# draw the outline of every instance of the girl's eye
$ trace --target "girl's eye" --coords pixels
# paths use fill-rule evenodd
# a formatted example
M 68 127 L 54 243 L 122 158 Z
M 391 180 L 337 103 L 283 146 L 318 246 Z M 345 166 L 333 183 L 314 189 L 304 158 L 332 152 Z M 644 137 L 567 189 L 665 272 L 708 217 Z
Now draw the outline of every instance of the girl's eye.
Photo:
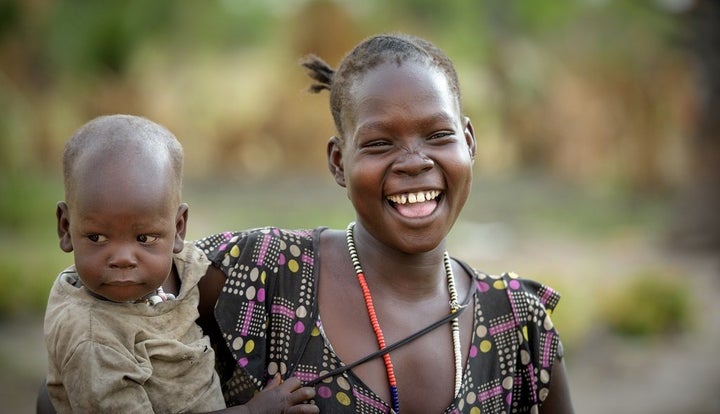
M 145 234 L 142 234 L 137 237 L 138 242 L 146 244 L 155 242 L 156 241 L 161 237 L 157 236 Z
M 383 154 L 392 149 L 393 148 L 393 144 L 387 140 L 381 139 L 366 142 L 361 144 L 360 150 L 367 154 Z
M 104 236 L 99 234 L 91 234 L 86 237 L 89 239 L 89 240 L 95 243 L 103 242 L 107 240 L 108 239 Z
M 454 135 L 454 133 L 452 132 L 445 131 L 443 132 L 438 132 L 431 135 L 430 138 L 432 140 L 447 138 L 448 138 Z
M 386 141 L 380 140 L 376 140 L 374 141 L 370 141 L 362 145 L 363 147 L 368 148 L 378 148 L 389 145 L 390 144 Z

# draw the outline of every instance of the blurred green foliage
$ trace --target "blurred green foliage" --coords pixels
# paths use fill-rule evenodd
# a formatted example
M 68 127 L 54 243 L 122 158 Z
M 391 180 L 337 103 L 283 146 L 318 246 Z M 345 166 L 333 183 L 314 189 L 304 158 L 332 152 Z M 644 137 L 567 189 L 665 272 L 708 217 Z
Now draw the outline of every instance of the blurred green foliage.
M 455 60 L 463 87 L 465 111 L 473 118 L 478 140 L 477 175 L 492 177 L 479 185 L 463 217 L 474 221 L 506 221 L 518 228 L 584 238 L 613 237 L 624 232 L 656 231 L 666 210 L 662 191 L 683 175 L 682 146 L 685 131 L 682 119 L 686 74 L 677 46 L 681 36 L 677 18 L 653 0 L 582 1 L 578 0 L 448 0 L 349 1 L 345 0 L 212 0 L 197 2 L 122 0 L 91 2 L 81 0 L 45 1 L 0 0 L 0 177 L 0 315 L 42 310 L 51 281 L 73 258 L 56 247 L 54 205 L 62 196 L 60 161 L 62 146 L 73 130 L 96 115 L 112 112 L 138 113 L 160 122 L 177 134 L 186 149 L 187 195 L 191 203 L 190 236 L 194 238 L 217 231 L 273 224 L 286 227 L 343 226 L 353 216 L 343 192 L 326 177 L 323 147 L 333 131 L 325 97 L 307 97 L 302 91 L 308 84 L 296 62 L 303 53 L 316 52 L 333 65 L 361 38 L 377 32 L 407 31 L 433 40 Z M 518 174 L 554 177 L 560 186 L 525 179 L 501 178 Z M 312 175 L 307 182 L 283 181 L 301 174 Z
M 0 7 L 0 76 L 0 103 L 11 109 L 0 113 L 0 171 L 17 169 L 55 172 L 62 144 L 70 132 L 90 118 L 108 112 L 141 113 L 166 125 L 197 151 L 189 172 L 223 173 L 212 161 L 213 154 L 224 154 L 232 162 L 254 151 L 271 152 L 269 171 L 322 169 L 318 154 L 331 130 L 324 99 L 300 99 L 297 92 L 308 85 L 295 61 L 304 53 L 316 52 L 333 64 L 363 36 L 383 31 L 406 31 L 430 38 L 455 59 L 464 87 L 466 112 L 475 120 L 478 136 L 485 139 L 481 163 L 488 170 L 536 166 L 569 177 L 579 168 L 578 179 L 602 179 L 613 176 L 635 184 L 633 190 L 653 190 L 678 180 L 678 161 L 659 162 L 665 152 L 674 150 L 683 133 L 682 114 L 683 75 L 675 70 L 682 31 L 677 18 L 655 0 L 559 1 L 452 0 L 443 2 L 416 0 L 351 2 L 338 0 L 251 1 L 229 0 L 178 3 L 171 0 L 90 2 L 78 0 L 29 2 L 5 0 Z M 586 123 L 584 130 L 597 131 L 582 138 L 587 143 L 552 157 L 553 147 L 573 145 L 577 132 L 560 126 Z M 585 163 L 583 147 L 606 146 Z M 238 168 L 253 173 L 253 165 L 245 160 Z M 658 81 L 673 87 L 654 88 Z M 617 101 L 629 103 L 618 109 Z
M 48 18 L 47 29 L 47 53 L 52 71 L 66 72 L 72 76 L 101 74 L 106 71 L 121 73 L 126 71 L 133 55 L 141 48 L 149 44 L 160 44 L 166 53 L 189 57 L 185 54 L 219 52 L 245 45 L 261 43 L 271 37 L 273 31 L 271 11 L 259 1 L 235 2 L 230 1 L 178 2 L 172 0 L 142 1 L 136 0 L 122 1 L 89 2 L 81 0 L 56 2 Z
M 36 229 L 41 225 L 52 224 L 55 203 L 62 198 L 62 188 L 57 186 L 57 182 L 41 178 L 32 174 L 9 173 L 0 177 L 0 226 L 9 232 L 15 232 Z
M 13 174 L 0 176 L 0 252 L 0 317 L 26 312 L 34 313 L 43 312 L 53 275 L 59 273 L 61 261 L 69 263 L 71 256 L 65 256 L 58 247 L 55 229 L 55 205 L 62 197 L 61 181 L 37 177 L 31 174 Z
M 628 275 L 605 299 L 602 315 L 611 331 L 624 336 L 641 337 L 655 337 L 665 335 L 679 335 L 692 326 L 692 295 L 688 284 L 669 275 L 667 271 L 659 270 L 647 270 L 638 274 Z

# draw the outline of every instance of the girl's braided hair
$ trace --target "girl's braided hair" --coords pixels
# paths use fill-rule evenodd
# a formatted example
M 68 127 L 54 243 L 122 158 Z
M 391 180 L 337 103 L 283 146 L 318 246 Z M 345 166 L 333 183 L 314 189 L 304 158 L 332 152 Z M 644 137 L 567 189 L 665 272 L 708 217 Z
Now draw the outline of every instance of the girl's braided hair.
M 317 56 L 310 54 L 302 58 L 300 64 L 308 70 L 308 74 L 315 82 L 308 88 L 313 94 L 327 89 L 330 93 L 330 107 L 338 134 L 338 138 L 343 139 L 342 113 L 345 105 L 349 100 L 349 92 L 353 82 L 362 75 L 380 64 L 393 61 L 399 66 L 405 61 L 412 60 L 429 64 L 437 68 L 445 74 L 452 92 L 456 99 L 459 112 L 461 108 L 461 99 L 457 74 L 451 60 L 438 48 L 431 43 L 415 36 L 404 34 L 388 34 L 373 36 L 364 40 L 343 58 L 337 70 L 333 70 L 327 63 Z

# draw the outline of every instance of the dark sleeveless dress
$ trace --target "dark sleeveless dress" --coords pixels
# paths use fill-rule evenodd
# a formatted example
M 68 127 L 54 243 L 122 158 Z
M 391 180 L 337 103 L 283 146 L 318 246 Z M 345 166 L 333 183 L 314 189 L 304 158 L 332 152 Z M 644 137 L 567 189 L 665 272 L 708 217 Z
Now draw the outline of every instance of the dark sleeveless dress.
M 196 243 L 228 277 L 216 305 L 215 315 L 224 339 L 217 347 L 226 349 L 218 353 L 218 368 L 221 374 L 226 401 L 230 406 L 245 403 L 278 371 L 286 378 L 294 375 L 306 383 L 351 361 L 340 361 L 323 333 L 318 313 L 316 290 L 319 265 L 317 254 L 318 239 L 323 229 L 289 231 L 276 228 L 264 228 L 241 232 L 216 234 Z M 548 394 L 553 363 L 562 352 L 562 346 L 549 315 L 559 300 L 559 294 L 547 286 L 509 274 L 496 277 L 474 271 L 473 334 L 460 392 L 444 413 L 518 413 L 535 412 Z M 375 414 L 390 412 L 390 407 L 349 370 L 315 385 L 317 394 L 314 400 L 323 414 L 341 412 Z

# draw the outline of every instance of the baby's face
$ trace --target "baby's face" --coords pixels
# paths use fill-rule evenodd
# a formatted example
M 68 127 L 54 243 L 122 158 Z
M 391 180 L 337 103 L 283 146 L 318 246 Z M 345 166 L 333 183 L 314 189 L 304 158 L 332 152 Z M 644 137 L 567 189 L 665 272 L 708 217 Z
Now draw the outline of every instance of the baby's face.
M 173 251 L 178 251 L 177 223 L 179 211 L 174 191 L 176 186 L 168 173 L 151 165 L 128 165 L 124 161 L 78 170 L 76 176 L 76 194 L 68 204 L 69 230 L 77 271 L 84 285 L 96 295 L 117 302 L 125 302 L 137 300 L 158 288 L 171 272 Z

